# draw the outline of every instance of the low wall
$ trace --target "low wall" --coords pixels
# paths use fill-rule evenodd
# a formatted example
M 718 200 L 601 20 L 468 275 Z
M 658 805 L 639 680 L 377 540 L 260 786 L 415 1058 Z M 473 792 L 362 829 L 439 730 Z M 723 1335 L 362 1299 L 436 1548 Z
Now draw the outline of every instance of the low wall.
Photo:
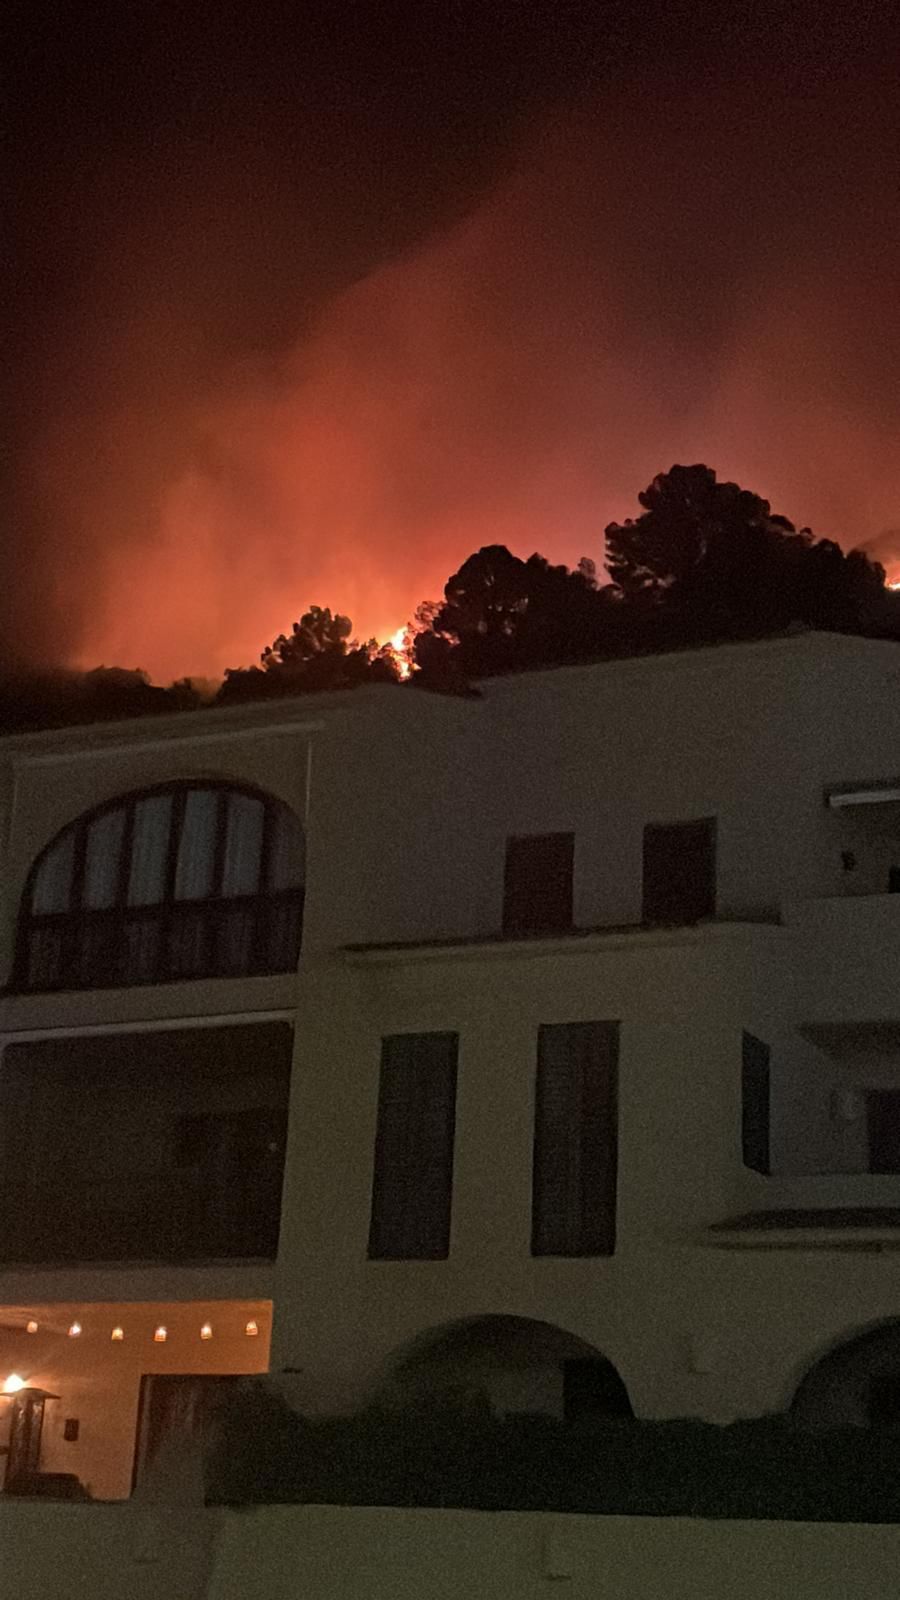
M 535 1600 L 543 1595 L 588 1600 L 607 1594 L 621 1600 L 833 1600 L 896 1600 L 900 1555 L 900 1527 L 879 1525 L 729 1522 L 517 1513 L 287 1506 L 235 1511 L 180 1510 L 122 1505 L 71 1505 L 0 1501 L 0 1595 L 3 1600 L 329 1600 Z
M 216 1513 L 205 1513 L 202 1508 L 146 1507 L 130 1503 L 88 1504 L 0 1498 L 0 1600 L 204 1600 L 208 1593 L 209 1564 L 216 1528 Z
M 900 1527 L 821 1524 L 731 1522 L 452 1511 L 276 1507 L 225 1516 L 208 1596 L 213 1600 L 417 1600 L 599 1600 L 745 1600 L 896 1600 L 900 1557 Z

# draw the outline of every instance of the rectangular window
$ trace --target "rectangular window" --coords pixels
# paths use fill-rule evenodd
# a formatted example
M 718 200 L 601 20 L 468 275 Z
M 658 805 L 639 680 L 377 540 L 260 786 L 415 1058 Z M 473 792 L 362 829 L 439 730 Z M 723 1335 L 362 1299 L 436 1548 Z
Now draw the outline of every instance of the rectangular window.
M 513 837 L 507 840 L 504 883 L 503 930 L 507 934 L 564 932 L 573 926 L 574 833 L 554 833 Z
M 647 924 L 680 925 L 690 924 L 714 915 L 716 908 L 716 823 L 714 817 L 672 824 L 648 824 L 643 831 L 643 894 L 642 921 Z
M 900 1173 L 900 1091 L 894 1090 L 869 1091 L 866 1096 L 866 1107 L 869 1157 L 868 1170 L 873 1173 Z
M 370 1259 L 421 1260 L 446 1258 L 449 1252 L 457 1069 L 458 1035 L 450 1032 L 393 1035 L 383 1039 L 382 1047 L 369 1246 Z
M 619 1024 L 611 1021 L 542 1026 L 539 1032 L 534 1139 L 532 1255 L 583 1256 L 612 1255 L 615 1245 L 617 1161 L 617 1076 Z
M 0 1079 L 0 1261 L 37 1264 L 109 1261 L 190 1262 L 275 1257 L 278 1241 L 293 1037 L 287 1022 L 271 1022 L 39 1040 L 6 1046 Z
M 745 1031 L 742 1038 L 742 1155 L 744 1166 L 768 1176 L 770 1169 L 770 1046 Z

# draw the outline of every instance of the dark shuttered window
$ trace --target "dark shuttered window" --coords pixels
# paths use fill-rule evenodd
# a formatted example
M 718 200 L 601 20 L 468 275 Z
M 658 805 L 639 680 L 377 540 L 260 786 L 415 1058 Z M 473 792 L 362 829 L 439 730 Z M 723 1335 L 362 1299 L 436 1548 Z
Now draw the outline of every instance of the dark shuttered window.
M 744 1166 L 763 1174 L 770 1174 L 770 1050 L 768 1045 L 751 1034 L 744 1031 L 742 1041 L 742 1154 Z
M 866 1108 L 869 1158 L 868 1167 L 869 1172 L 895 1174 L 900 1173 L 900 1093 L 896 1090 L 874 1090 L 866 1094 Z
M 714 915 L 716 908 L 716 825 L 714 817 L 672 824 L 650 824 L 645 827 L 643 839 L 643 894 L 642 919 L 647 924 L 686 925 Z
M 507 934 L 563 932 L 571 928 L 573 912 L 574 836 L 571 832 L 513 837 L 507 840 L 504 883 L 503 930 Z
M 615 1245 L 617 1158 L 617 1086 L 618 1024 L 611 1021 L 542 1026 L 539 1033 L 534 1145 L 532 1255 L 582 1256 L 612 1255 Z
M 398 1034 L 383 1038 L 377 1123 L 369 1250 L 371 1259 L 422 1260 L 446 1258 L 449 1252 L 458 1044 L 457 1033 Z

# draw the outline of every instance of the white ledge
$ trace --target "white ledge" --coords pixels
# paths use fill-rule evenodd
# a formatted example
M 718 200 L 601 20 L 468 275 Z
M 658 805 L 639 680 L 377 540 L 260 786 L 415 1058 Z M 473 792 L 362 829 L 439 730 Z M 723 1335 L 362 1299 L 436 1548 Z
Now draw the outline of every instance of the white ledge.
M 698 945 L 747 938 L 762 934 L 779 937 L 786 931 L 780 924 L 766 921 L 714 921 L 685 927 L 644 927 L 639 924 L 603 929 L 574 929 L 564 934 L 512 937 L 496 934 L 483 934 L 444 940 L 344 946 L 341 953 L 348 964 L 382 964 L 460 959 L 525 959 L 549 955 L 601 952 L 606 950 Z

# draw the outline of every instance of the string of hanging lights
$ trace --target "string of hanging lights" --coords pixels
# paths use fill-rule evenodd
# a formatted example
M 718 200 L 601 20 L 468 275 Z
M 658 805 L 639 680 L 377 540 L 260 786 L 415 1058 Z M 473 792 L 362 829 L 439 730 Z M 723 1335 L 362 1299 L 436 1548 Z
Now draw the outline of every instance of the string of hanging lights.
M 166 1324 L 158 1324 L 154 1326 L 152 1337 L 155 1343 L 164 1343 L 168 1341 L 169 1333 Z M 123 1342 L 126 1338 L 126 1328 L 121 1324 L 116 1324 L 111 1329 L 110 1336 L 111 1342 Z M 243 1332 L 245 1337 L 258 1337 L 259 1327 L 257 1320 L 250 1318 L 244 1325 Z M 213 1324 L 206 1320 L 199 1328 L 199 1338 L 203 1341 L 211 1340 L 214 1336 Z M 74 1319 L 67 1329 L 67 1337 L 76 1338 L 81 1336 L 84 1330 L 80 1321 Z M 40 1325 L 35 1319 L 29 1319 L 25 1325 L 25 1331 L 29 1334 L 36 1334 L 39 1330 Z

